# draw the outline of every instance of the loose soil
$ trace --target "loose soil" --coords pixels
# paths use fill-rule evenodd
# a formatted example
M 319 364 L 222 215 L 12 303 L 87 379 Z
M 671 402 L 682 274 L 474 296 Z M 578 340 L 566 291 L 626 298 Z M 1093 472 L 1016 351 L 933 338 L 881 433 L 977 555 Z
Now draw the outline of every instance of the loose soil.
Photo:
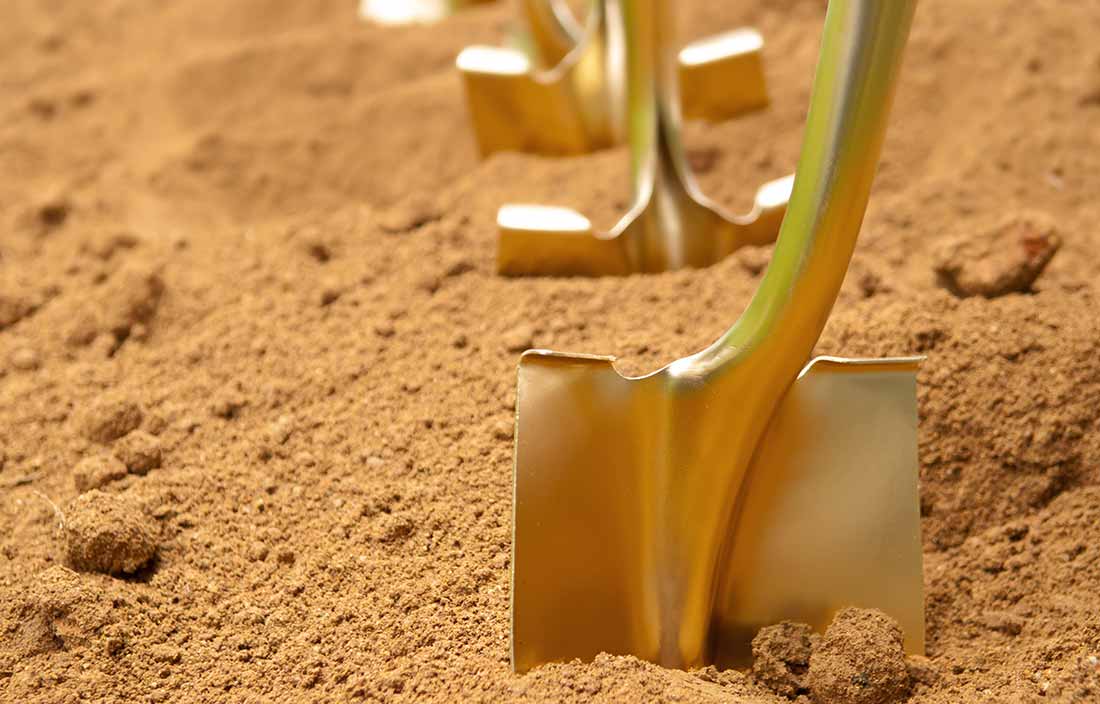
M 495 207 L 514 200 L 579 206 L 604 225 L 623 209 L 629 189 L 623 150 L 561 160 L 511 154 L 477 160 L 452 59 L 466 44 L 501 42 L 511 15 L 504 3 L 465 12 L 430 28 L 377 28 L 356 21 L 353 0 L 194 0 L 187 2 L 10 0 L 0 10 L 0 523 L 0 698 L 14 702 L 233 701 L 785 701 L 748 672 L 670 671 L 624 656 L 547 666 L 520 678 L 508 668 L 511 435 L 517 353 L 528 346 L 620 355 L 626 372 L 649 371 L 707 345 L 736 317 L 758 283 L 769 250 L 746 250 L 709 269 L 616 279 L 500 279 L 493 274 Z M 1100 638 L 1100 259 L 1100 5 L 992 0 L 924 0 L 918 10 L 885 151 L 857 253 L 818 351 L 846 355 L 925 354 L 918 396 L 929 659 L 910 664 L 911 702 L 1098 701 Z M 823 1 L 680 2 L 684 39 L 750 23 L 765 33 L 771 108 L 721 125 L 689 124 L 686 135 L 703 189 L 731 209 L 746 209 L 756 185 L 794 169 L 825 5 Z M 1041 274 L 1032 244 L 1034 236 L 1058 250 Z M 874 641 L 852 622 L 845 642 Z M 1023 251 L 992 252 L 986 237 Z M 989 261 L 949 261 L 953 251 Z

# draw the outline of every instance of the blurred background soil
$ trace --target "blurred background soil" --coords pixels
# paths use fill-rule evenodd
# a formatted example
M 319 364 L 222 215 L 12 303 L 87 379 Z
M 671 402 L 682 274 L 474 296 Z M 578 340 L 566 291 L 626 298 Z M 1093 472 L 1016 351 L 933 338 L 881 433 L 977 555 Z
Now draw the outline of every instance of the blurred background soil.
M 609 225 L 630 196 L 623 151 L 559 160 L 509 154 L 478 161 L 452 59 L 468 43 L 501 43 L 512 17 L 507 2 L 467 11 L 433 27 L 379 28 L 357 20 L 353 0 L 191 0 L 187 2 L 8 0 L 0 10 L 0 697 L 7 701 L 783 701 L 747 673 L 676 672 L 617 656 L 512 675 L 508 661 L 512 422 L 516 358 L 528 346 L 619 355 L 624 372 L 646 372 L 703 347 L 733 321 L 755 288 L 770 252 L 746 250 L 707 270 L 603 280 L 500 279 L 493 274 L 495 209 L 513 200 L 573 205 Z M 911 693 L 911 702 L 1097 701 L 1100 573 L 1100 229 L 1100 3 L 976 1 L 923 0 L 918 10 L 884 155 L 856 256 L 818 351 L 844 355 L 927 354 L 920 376 L 920 443 L 929 658 Z M 677 2 L 684 41 L 745 24 L 764 32 L 771 107 L 727 124 L 687 126 L 692 161 L 706 192 L 732 209 L 745 210 L 757 185 L 795 168 L 824 8 L 823 1 Z M 1030 265 L 1061 245 L 1042 274 Z

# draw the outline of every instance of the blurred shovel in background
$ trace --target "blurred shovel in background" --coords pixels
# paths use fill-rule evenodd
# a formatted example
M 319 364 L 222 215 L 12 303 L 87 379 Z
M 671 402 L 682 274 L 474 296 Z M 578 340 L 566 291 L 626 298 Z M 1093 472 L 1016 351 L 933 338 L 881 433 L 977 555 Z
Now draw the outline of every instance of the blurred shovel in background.
M 528 50 L 474 45 L 461 52 L 456 63 L 463 76 L 474 130 L 483 157 L 499 151 L 519 151 L 551 155 L 582 154 L 622 143 L 627 137 L 624 104 L 624 65 L 613 49 L 623 40 L 607 17 L 608 7 L 606 0 L 593 0 L 583 29 L 562 0 L 516 0 L 529 32 L 521 39 Z M 688 119 L 723 120 L 768 105 L 762 58 L 763 38 L 755 29 L 743 28 L 694 42 L 679 52 L 678 69 L 684 113 Z
M 512 660 L 517 672 L 551 661 L 593 657 L 599 653 L 630 654 L 671 667 L 747 665 L 751 638 L 761 626 L 792 618 L 823 629 L 837 610 L 848 605 L 880 608 L 900 622 L 909 652 L 923 650 L 922 566 L 917 482 L 915 358 L 868 360 L 809 358 L 840 288 L 865 211 L 915 0 L 832 0 L 828 7 L 820 56 L 791 204 L 765 277 L 742 317 L 714 345 L 648 376 L 626 379 L 613 368 L 613 358 L 532 350 L 522 355 L 518 375 L 512 590 Z M 620 0 L 626 32 L 645 46 L 662 45 L 661 34 L 672 34 L 667 4 L 659 0 Z M 633 120 L 655 122 L 655 109 L 643 109 Z M 659 109 L 670 110 L 671 94 L 663 91 Z M 635 83 L 656 80 L 644 72 Z
M 380 24 L 391 25 L 413 24 L 437 22 L 456 11 L 466 7 L 492 2 L 494 0 L 361 0 L 359 7 L 359 14 L 362 19 Z
M 677 56 L 681 106 L 684 118 L 718 122 L 769 105 L 762 54 L 765 39 L 753 28 L 743 27 L 692 42 L 683 48 Z M 529 34 L 530 52 L 540 68 L 550 69 L 562 63 L 576 48 L 584 43 L 585 28 L 574 18 L 565 0 L 518 0 Z M 588 31 L 593 34 L 605 31 L 603 1 L 592 2 L 594 19 Z M 611 78 L 606 69 L 603 74 L 605 82 Z M 624 137 L 621 128 L 617 134 L 620 142 Z
M 676 35 L 670 28 L 651 26 L 671 19 L 671 7 L 661 6 L 662 17 L 635 12 L 631 5 L 609 0 L 594 3 L 588 22 L 608 28 L 601 33 L 591 29 L 575 51 L 579 57 L 572 67 L 581 79 L 599 84 L 608 76 L 620 78 L 610 84 L 621 89 L 624 98 L 602 102 L 605 107 L 626 105 L 626 131 L 630 148 L 634 203 L 610 232 L 596 232 L 587 218 L 572 209 L 532 205 L 505 205 L 498 214 L 497 270 L 504 275 L 618 275 L 711 265 L 743 246 L 774 242 L 786 208 L 792 176 L 770 182 L 757 190 L 753 209 L 746 215 L 732 215 L 704 196 L 693 181 L 681 141 L 677 67 L 670 40 Z M 571 111 L 567 100 L 551 100 L 548 94 L 531 94 L 529 101 L 520 103 L 530 113 L 498 121 L 521 125 L 540 116 L 549 126 L 597 112 Z M 582 121 L 561 130 L 563 134 L 575 134 L 580 144 L 588 133 Z M 602 96 L 605 85 L 581 94 Z M 584 63 L 593 56 L 594 67 Z M 519 87 L 499 84 L 500 89 Z

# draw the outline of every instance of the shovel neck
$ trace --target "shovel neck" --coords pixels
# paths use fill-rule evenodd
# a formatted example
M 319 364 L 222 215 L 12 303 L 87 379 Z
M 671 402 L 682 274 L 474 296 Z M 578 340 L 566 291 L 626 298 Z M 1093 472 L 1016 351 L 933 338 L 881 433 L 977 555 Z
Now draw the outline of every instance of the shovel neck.
M 888 120 L 888 115 L 916 0 L 831 0 L 828 7 L 821 49 L 801 153 L 790 202 L 770 264 L 760 286 L 741 318 L 712 347 L 673 365 L 672 371 L 700 377 L 751 361 L 767 366 L 773 382 L 792 382 L 810 356 L 838 294 L 860 230 Z
M 561 0 L 520 0 L 520 9 L 524 17 L 539 64 L 544 68 L 551 68 L 560 63 L 582 40 L 582 27 L 574 18 L 568 6 Z
M 630 227 L 634 228 L 630 255 L 639 270 L 660 270 L 685 266 L 692 259 L 687 253 L 701 245 L 692 242 L 704 219 L 717 217 L 698 202 L 698 193 L 685 159 L 681 136 L 681 114 L 674 5 L 670 0 L 607 0 L 608 42 L 608 71 L 612 106 L 623 106 L 625 111 L 616 123 L 622 126 L 630 153 L 634 205 L 613 231 L 618 234 Z

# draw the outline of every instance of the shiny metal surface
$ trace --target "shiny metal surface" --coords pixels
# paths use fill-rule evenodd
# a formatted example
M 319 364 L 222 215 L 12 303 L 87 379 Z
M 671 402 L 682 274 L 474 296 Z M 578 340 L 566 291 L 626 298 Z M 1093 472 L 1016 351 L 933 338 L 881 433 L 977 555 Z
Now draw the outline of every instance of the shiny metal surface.
M 923 611 L 917 482 L 914 360 L 808 360 L 839 290 L 862 222 L 915 0 L 831 0 L 792 199 L 771 263 L 758 291 L 738 321 L 714 345 L 646 377 L 625 378 L 615 370 L 611 358 L 530 350 L 521 357 L 518 376 L 513 549 L 512 658 L 517 672 L 550 661 L 592 657 L 601 651 L 632 654 L 671 667 L 742 664 L 755 628 L 791 617 L 822 626 L 837 608 L 852 604 L 882 608 L 902 623 L 910 651 L 923 648 Z M 622 0 L 623 16 L 649 34 L 659 26 L 656 0 Z M 555 215 L 562 230 L 581 229 L 567 211 Z
M 764 42 L 762 35 L 753 28 L 743 27 L 701 39 L 686 45 L 678 54 L 678 71 L 682 114 L 687 119 L 699 119 L 718 122 L 766 106 L 768 102 L 762 57 Z M 583 40 L 583 26 L 573 16 L 565 0 L 520 0 L 520 6 L 531 36 L 536 62 L 544 68 L 556 66 Z
M 628 213 L 608 232 L 596 232 L 591 226 L 562 229 L 547 218 L 547 207 L 514 204 L 503 207 L 498 216 L 498 272 L 507 275 L 614 275 L 708 266 L 744 245 L 772 242 L 782 221 L 790 189 L 791 177 L 767 183 L 757 191 L 753 210 L 743 215 L 732 215 L 702 195 L 687 166 L 681 141 L 677 74 L 670 41 L 674 33 L 672 4 L 666 1 L 635 2 L 610 0 L 595 5 L 589 21 L 609 26 L 611 40 L 603 60 L 621 61 L 627 120 L 626 130 L 630 147 L 634 201 Z M 561 137 L 583 142 L 584 125 L 564 125 L 571 113 L 554 112 L 547 105 L 531 102 L 524 109 L 558 125 Z M 708 86 L 722 71 L 708 77 L 701 72 L 697 85 Z M 569 210 L 573 223 L 587 223 L 585 216 Z M 704 48 L 696 60 L 706 65 L 709 50 Z M 578 51 L 594 51 L 594 44 Z
M 622 60 L 613 54 L 621 37 L 607 0 L 594 0 L 583 24 L 576 21 L 561 0 L 519 0 L 519 7 L 525 19 L 533 49 L 530 55 L 516 49 L 482 46 L 468 47 L 456 61 L 464 79 L 473 128 L 483 156 L 500 151 L 520 151 L 550 155 L 582 154 L 622 143 L 626 138 Z M 763 37 L 753 29 L 743 28 L 695 42 L 681 51 L 677 68 L 683 87 L 683 113 L 690 119 L 721 121 L 768 105 L 762 59 Z
M 359 14 L 362 19 L 380 24 L 391 25 L 413 24 L 437 22 L 453 12 L 469 6 L 484 4 L 494 0 L 360 0 Z

